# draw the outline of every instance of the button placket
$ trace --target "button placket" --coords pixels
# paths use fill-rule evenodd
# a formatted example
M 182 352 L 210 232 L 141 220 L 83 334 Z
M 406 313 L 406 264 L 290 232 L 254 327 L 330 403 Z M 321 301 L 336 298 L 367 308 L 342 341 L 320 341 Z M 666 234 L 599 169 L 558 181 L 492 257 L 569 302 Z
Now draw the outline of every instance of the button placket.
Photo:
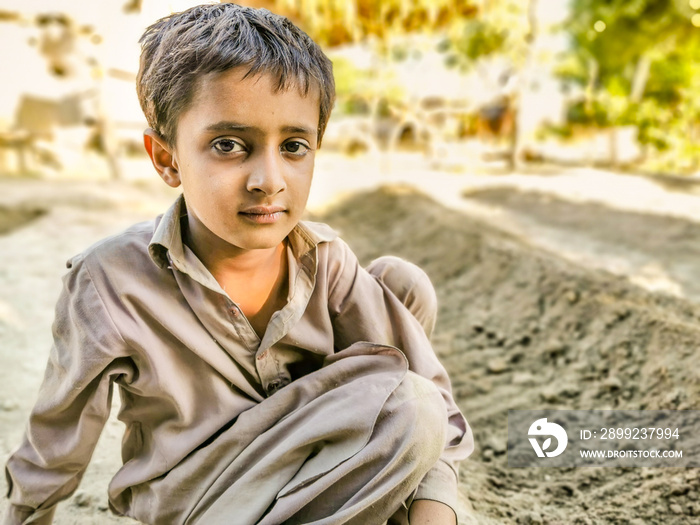
M 270 349 L 266 349 L 256 355 L 256 366 L 260 378 L 267 394 L 271 395 L 287 384 L 285 381 L 280 378 L 276 363 L 271 353 Z
M 257 347 L 260 343 L 260 338 L 255 332 L 252 326 L 239 306 L 230 299 L 227 296 L 224 300 L 223 306 L 226 316 L 234 327 L 239 337 L 243 340 L 245 344 L 251 348 Z

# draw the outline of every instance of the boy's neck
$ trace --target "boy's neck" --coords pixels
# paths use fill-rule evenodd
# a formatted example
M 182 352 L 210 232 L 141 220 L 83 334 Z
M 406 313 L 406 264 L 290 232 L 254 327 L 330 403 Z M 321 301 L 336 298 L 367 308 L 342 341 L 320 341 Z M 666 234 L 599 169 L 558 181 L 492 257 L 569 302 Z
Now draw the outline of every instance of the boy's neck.
M 288 275 L 285 242 L 269 249 L 243 250 L 227 243 L 210 232 L 200 235 L 193 235 L 192 228 L 198 226 L 189 219 L 183 229 L 183 240 L 207 268 L 226 293 L 239 307 L 261 340 L 272 315 L 286 304 L 288 288 Z
M 204 227 L 189 215 L 183 223 L 183 240 L 193 251 L 200 260 L 215 277 L 223 275 L 244 275 L 251 276 L 260 272 L 267 273 L 271 266 L 278 265 L 284 248 L 284 241 L 275 247 L 264 249 L 247 250 L 231 245 L 208 230 Z

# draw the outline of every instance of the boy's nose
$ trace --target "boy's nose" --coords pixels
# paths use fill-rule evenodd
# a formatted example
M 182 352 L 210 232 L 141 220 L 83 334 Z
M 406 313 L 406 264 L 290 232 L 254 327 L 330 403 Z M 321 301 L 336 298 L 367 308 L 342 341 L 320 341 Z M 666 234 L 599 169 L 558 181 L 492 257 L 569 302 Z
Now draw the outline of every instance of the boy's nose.
M 262 192 L 266 195 L 274 195 L 284 190 L 286 186 L 283 161 L 279 149 L 275 148 L 267 148 L 265 151 L 260 153 L 252 164 L 247 182 L 247 190 L 250 192 Z

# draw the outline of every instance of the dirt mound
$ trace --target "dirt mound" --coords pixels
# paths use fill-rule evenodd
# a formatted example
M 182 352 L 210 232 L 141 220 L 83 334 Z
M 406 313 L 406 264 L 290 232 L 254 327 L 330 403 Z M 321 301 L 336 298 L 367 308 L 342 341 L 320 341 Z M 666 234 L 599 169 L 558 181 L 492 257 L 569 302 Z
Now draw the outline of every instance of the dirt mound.
M 464 196 L 467 202 L 477 202 L 510 217 L 510 225 L 516 223 L 519 234 L 536 240 L 539 246 L 586 265 L 630 276 L 634 282 L 648 289 L 666 290 L 674 295 L 700 302 L 700 283 L 697 278 L 697 265 L 700 258 L 700 226 L 693 216 L 680 217 L 611 208 L 596 202 L 566 200 L 547 193 L 531 191 L 521 191 L 517 188 L 500 187 L 466 192 Z
M 465 523 L 629 523 L 648 524 L 697 523 L 700 515 L 700 474 L 697 469 L 602 468 L 514 469 L 506 465 L 507 409 L 700 409 L 700 354 L 696 351 L 700 333 L 700 307 L 684 300 L 650 293 L 634 286 L 623 277 L 581 267 L 523 243 L 485 223 L 446 208 L 424 196 L 406 188 L 387 188 L 354 196 L 320 218 L 337 229 L 365 264 L 381 254 L 395 254 L 417 263 L 430 275 L 440 297 L 440 314 L 433 343 L 451 376 L 456 399 L 473 427 L 478 449 L 461 470 L 461 489 L 473 507 L 473 518 Z

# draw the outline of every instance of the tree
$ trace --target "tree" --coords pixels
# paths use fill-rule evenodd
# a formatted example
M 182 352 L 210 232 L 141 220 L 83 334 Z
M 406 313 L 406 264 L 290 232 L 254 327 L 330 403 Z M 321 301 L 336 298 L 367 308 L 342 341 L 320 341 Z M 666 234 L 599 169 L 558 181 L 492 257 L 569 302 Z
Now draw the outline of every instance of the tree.
M 374 39 L 383 42 L 396 35 L 418 32 L 431 32 L 447 28 L 460 19 L 474 16 L 477 10 L 474 0 L 269 0 L 268 4 L 276 11 L 289 17 L 299 23 L 315 41 L 329 47 Z
M 338 98 L 337 112 L 359 114 L 371 122 L 374 146 L 382 145 L 390 149 L 395 145 L 402 129 L 408 126 L 426 136 L 431 135 L 425 116 L 420 110 L 420 101 L 408 94 L 396 80 L 396 63 L 421 55 L 432 41 L 431 51 L 436 50 L 437 34 L 450 31 L 454 27 L 460 25 L 463 19 L 473 17 L 478 10 L 477 0 L 243 0 L 244 4 L 256 7 L 264 7 L 288 17 L 333 54 L 333 48 L 351 44 L 371 51 L 371 60 L 362 60 L 363 64 L 359 67 L 345 56 L 337 52 L 333 58 Z
M 700 30 L 692 24 L 693 16 L 700 17 L 687 1 L 676 0 L 572 0 L 571 16 L 565 26 L 572 36 L 572 49 L 558 71 L 562 78 L 585 87 L 586 99 L 570 110 L 569 121 L 605 128 L 628 124 L 639 126 L 641 142 L 661 151 L 671 149 L 680 156 L 668 167 L 676 170 L 697 169 L 699 150 L 687 140 L 696 132 L 700 113 L 693 91 L 700 83 L 700 69 L 696 64 L 700 43 Z
M 511 167 L 517 167 L 523 159 L 525 143 L 522 139 L 522 119 L 517 107 L 520 93 L 529 79 L 533 63 L 533 43 L 537 37 L 538 28 L 536 14 L 537 0 L 483 0 L 481 10 L 477 18 L 462 21 L 461 25 L 453 29 L 443 46 L 448 64 L 466 70 L 475 69 L 485 77 L 485 72 L 493 57 L 504 57 L 509 64 L 509 72 L 503 72 L 515 80 L 515 88 L 503 93 L 494 93 L 494 97 L 501 97 L 502 103 L 509 105 L 509 110 L 515 113 L 510 139 L 510 148 L 507 159 Z

